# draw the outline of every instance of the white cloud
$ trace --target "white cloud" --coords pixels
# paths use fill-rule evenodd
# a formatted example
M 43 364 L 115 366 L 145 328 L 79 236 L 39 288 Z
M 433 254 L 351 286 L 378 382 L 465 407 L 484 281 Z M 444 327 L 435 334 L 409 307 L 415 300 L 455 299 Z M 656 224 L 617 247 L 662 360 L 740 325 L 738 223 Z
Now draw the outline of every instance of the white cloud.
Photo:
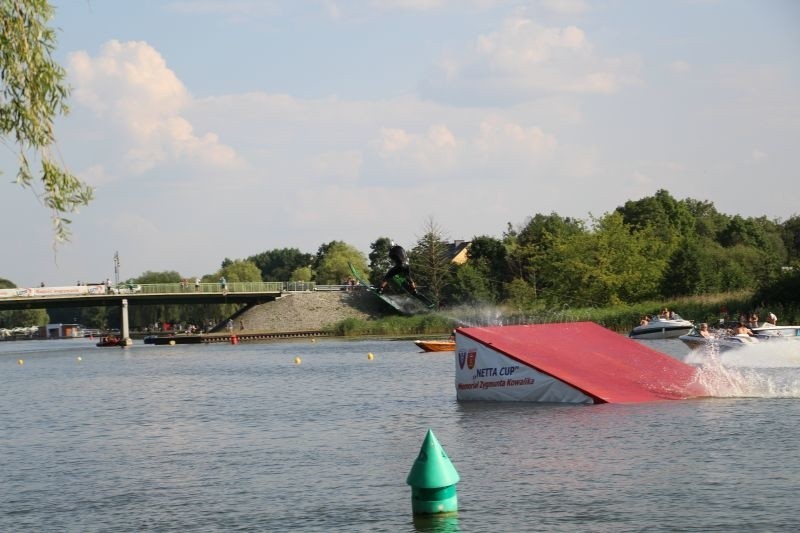
M 446 3 L 446 0 L 372 0 L 373 5 L 379 8 L 387 9 L 396 8 L 410 10 L 429 10 L 438 8 L 442 6 Z
M 272 2 L 267 2 L 255 0 L 241 0 L 237 1 L 229 0 L 192 0 L 190 1 L 178 1 L 167 3 L 166 10 L 183 14 L 218 15 L 235 16 L 240 17 L 260 13 L 266 10 L 273 11 Z
M 322 178 L 334 180 L 340 184 L 347 183 L 355 184 L 360 176 L 363 161 L 363 156 L 361 152 L 357 150 L 346 150 L 344 151 L 327 151 L 313 157 L 311 163 L 314 174 Z
M 690 64 L 685 61 L 681 60 L 675 60 L 670 63 L 668 67 L 671 72 L 675 74 L 683 74 L 689 72 L 691 68 Z
M 413 134 L 401 129 L 393 128 L 384 128 L 380 130 L 379 138 L 372 143 L 378 156 L 386 166 L 395 171 L 406 171 L 421 178 L 448 172 L 453 168 L 457 161 L 458 155 L 458 145 L 454 135 L 445 125 L 432 125 L 425 134 Z
M 642 172 L 637 170 L 632 174 L 631 179 L 632 183 L 637 186 L 650 186 L 653 180 L 646 174 Z
M 579 15 L 589 11 L 589 4 L 584 0 L 543 0 L 542 5 L 548 10 L 561 15 Z
M 78 172 L 79 177 L 84 180 L 89 184 L 95 187 L 114 181 L 114 177 L 108 175 L 103 165 L 96 164 L 90 166 L 82 171 Z
M 557 147 L 557 142 L 554 136 L 546 134 L 538 127 L 532 127 L 526 128 L 515 123 L 492 117 L 482 122 L 480 126 L 480 135 L 475 141 L 476 152 L 486 161 L 497 160 L 503 160 L 509 157 L 519 158 L 520 157 L 531 161 L 552 155 Z
M 242 164 L 232 148 L 221 143 L 214 133 L 196 134 L 193 126 L 183 115 L 193 103 L 191 96 L 183 84 L 167 66 L 161 55 L 147 43 L 138 41 L 122 42 L 114 40 L 105 44 L 99 55 L 93 58 L 85 52 L 76 52 L 69 56 L 69 71 L 75 88 L 74 95 L 77 102 L 85 106 L 104 122 L 104 127 L 111 127 L 129 149 L 123 155 L 128 174 L 138 174 L 167 162 L 223 168 L 236 168 Z
M 756 148 L 752 150 L 752 159 L 755 161 L 760 161 L 765 159 L 769 156 L 768 155 L 767 153 L 757 148 Z
M 583 30 L 575 26 L 557 27 L 544 27 L 527 18 L 514 17 L 506 20 L 499 30 L 478 37 L 473 50 L 459 58 L 450 57 L 440 60 L 436 74 L 423 84 L 423 92 L 430 96 L 453 97 L 456 93 L 480 100 L 494 100 L 502 98 L 520 101 L 531 100 L 551 93 L 580 94 L 610 94 L 619 91 L 623 86 L 638 83 L 639 60 L 635 58 L 600 57 Z

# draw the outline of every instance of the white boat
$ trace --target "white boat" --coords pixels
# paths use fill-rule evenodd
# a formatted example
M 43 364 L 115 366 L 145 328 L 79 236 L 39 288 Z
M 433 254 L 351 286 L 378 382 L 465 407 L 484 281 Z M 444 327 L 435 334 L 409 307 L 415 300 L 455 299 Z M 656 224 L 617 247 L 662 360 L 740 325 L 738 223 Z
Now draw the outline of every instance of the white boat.
M 795 340 L 800 341 L 800 326 L 793 325 L 781 326 L 773 325 L 768 323 L 764 323 L 759 327 L 751 328 L 751 331 L 761 340 L 766 340 L 770 341 L 777 340 Z
M 656 339 L 677 338 L 690 332 L 693 327 L 693 323 L 680 317 L 677 313 L 672 313 L 672 318 L 664 318 L 659 316 L 655 316 L 645 324 L 637 326 L 630 331 L 629 337 L 639 339 Z
M 761 343 L 758 337 L 745 334 L 741 334 L 733 335 L 727 334 L 727 330 L 719 330 L 713 333 L 708 337 L 703 336 L 697 328 L 693 327 L 688 333 L 677 337 L 692 350 L 709 348 L 719 352 L 723 352 L 734 349 L 737 349 Z

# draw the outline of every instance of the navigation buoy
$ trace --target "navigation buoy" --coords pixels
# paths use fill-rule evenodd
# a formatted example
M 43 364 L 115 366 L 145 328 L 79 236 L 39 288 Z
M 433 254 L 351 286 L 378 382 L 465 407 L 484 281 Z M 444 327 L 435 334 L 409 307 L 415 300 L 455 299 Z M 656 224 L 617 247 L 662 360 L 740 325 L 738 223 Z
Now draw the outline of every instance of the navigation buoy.
M 176 344 L 175 340 L 170 340 L 168 344 L 171 346 L 174 346 Z
M 233 345 L 237 345 L 239 342 L 238 336 L 236 335 L 231 335 L 230 339 L 230 343 Z
M 311 343 L 315 343 L 316 341 L 316 339 L 312 338 L 311 341 Z
M 82 357 L 80 356 L 78 356 L 77 359 L 78 362 L 81 362 L 82 361 Z
M 459 475 L 442 447 L 430 429 L 426 435 L 416 460 L 406 480 L 412 491 L 412 512 L 416 515 L 432 515 L 457 512 L 457 496 L 455 484 L 460 480 Z
M 301 363 L 301 359 L 298 355 L 298 357 L 295 357 L 294 361 L 296 365 L 302 364 Z
M 373 352 L 372 354 L 371 352 L 367 354 L 368 361 L 369 359 L 370 361 L 374 359 L 374 357 Z
M 17 360 L 18 365 L 22 365 L 24 364 L 24 360 L 22 359 L 18 359 L 18 362 Z

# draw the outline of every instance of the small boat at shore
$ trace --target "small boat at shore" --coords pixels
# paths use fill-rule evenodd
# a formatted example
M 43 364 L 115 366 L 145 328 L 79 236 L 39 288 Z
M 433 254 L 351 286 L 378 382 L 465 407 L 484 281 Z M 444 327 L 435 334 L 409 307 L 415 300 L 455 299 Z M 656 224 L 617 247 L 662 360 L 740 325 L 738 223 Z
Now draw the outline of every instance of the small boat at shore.
M 96 343 L 96 347 L 113 347 L 121 345 L 121 339 L 118 337 L 109 336 L 101 339 L 100 342 Z
M 455 350 L 455 340 L 434 340 L 428 341 L 418 340 L 414 341 L 416 345 L 426 352 L 446 352 Z
M 179 335 L 167 335 L 163 336 L 153 335 L 144 338 L 143 342 L 146 344 L 163 345 L 186 344 L 200 344 L 205 342 L 207 336 L 200 334 L 197 335 L 193 334 L 181 334 Z

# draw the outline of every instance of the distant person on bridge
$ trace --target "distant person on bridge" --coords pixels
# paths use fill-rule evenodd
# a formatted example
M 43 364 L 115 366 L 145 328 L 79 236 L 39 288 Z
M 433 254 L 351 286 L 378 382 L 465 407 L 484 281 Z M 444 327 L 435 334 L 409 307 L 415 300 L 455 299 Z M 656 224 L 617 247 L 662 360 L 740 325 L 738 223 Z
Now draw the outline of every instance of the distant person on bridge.
M 383 293 L 390 279 L 395 275 L 399 274 L 405 277 L 408 283 L 410 290 L 415 295 L 417 291 L 415 281 L 411 277 L 408 255 L 403 247 L 391 241 L 391 247 L 388 254 L 394 265 L 390 269 L 385 275 L 380 285 L 377 290 L 378 293 Z

